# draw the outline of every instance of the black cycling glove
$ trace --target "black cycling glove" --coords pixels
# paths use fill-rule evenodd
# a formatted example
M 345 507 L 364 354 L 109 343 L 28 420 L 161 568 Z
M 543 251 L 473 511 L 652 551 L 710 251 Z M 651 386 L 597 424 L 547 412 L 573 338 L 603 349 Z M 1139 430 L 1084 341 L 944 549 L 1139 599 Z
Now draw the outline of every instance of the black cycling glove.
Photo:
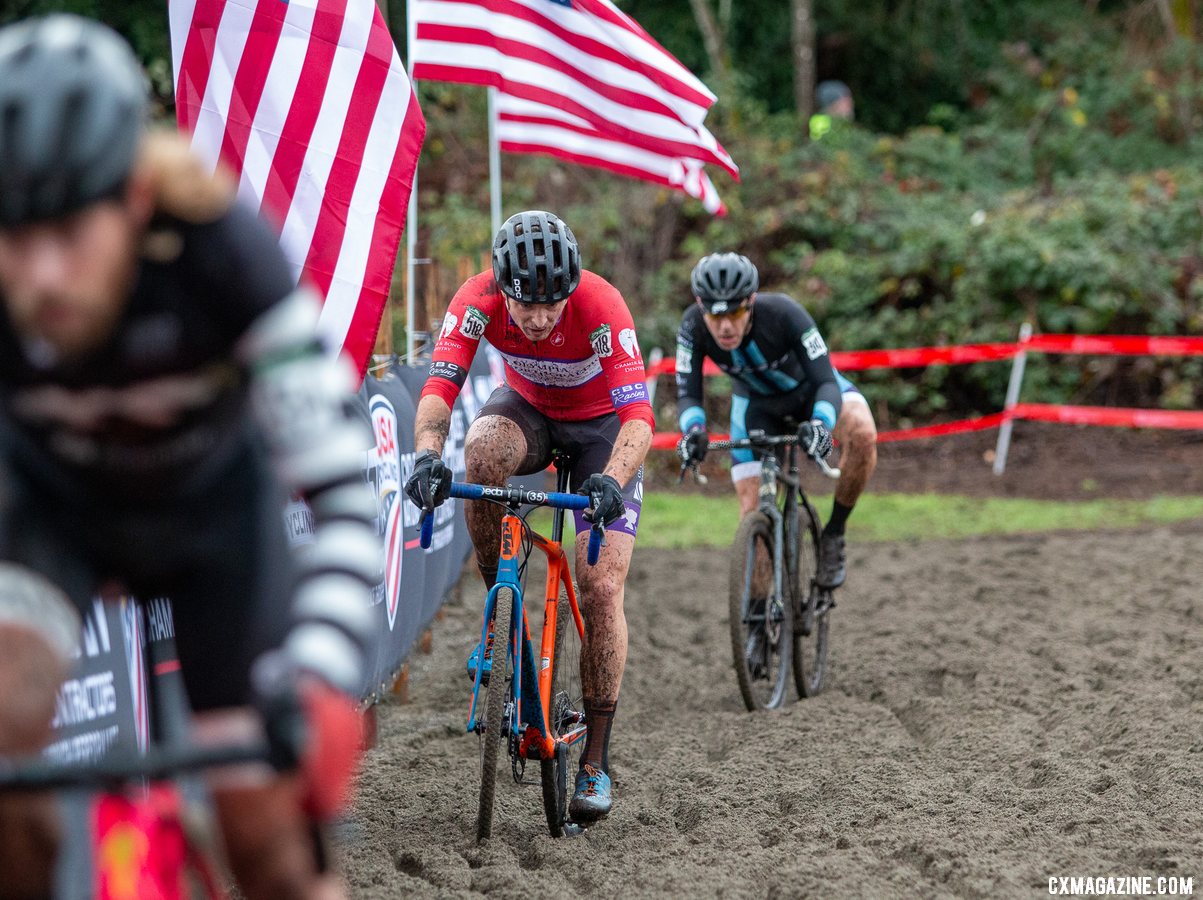
M 817 419 L 813 419 L 799 426 L 798 433 L 798 443 L 808 456 L 816 460 L 825 459 L 832 452 L 834 444 L 831 432 L 823 421 Z
M 584 517 L 588 521 L 606 526 L 625 515 L 625 507 L 621 487 L 614 477 L 603 474 L 593 474 L 586 479 L 576 493 L 590 497 L 590 508 L 584 511 Z
M 413 473 L 406 483 L 405 490 L 410 499 L 420 508 L 427 511 L 437 507 L 447 500 L 450 494 L 453 473 L 436 452 L 428 450 L 420 454 L 415 461 Z
M 683 462 L 687 464 L 700 463 L 706 458 L 709 442 L 709 436 L 704 426 L 694 425 L 683 436 L 678 446 L 678 452 Z

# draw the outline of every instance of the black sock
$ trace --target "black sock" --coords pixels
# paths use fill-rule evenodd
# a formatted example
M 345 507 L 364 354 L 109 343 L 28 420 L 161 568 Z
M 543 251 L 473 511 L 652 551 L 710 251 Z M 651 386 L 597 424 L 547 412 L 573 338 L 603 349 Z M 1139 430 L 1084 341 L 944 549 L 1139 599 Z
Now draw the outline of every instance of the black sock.
M 485 582 L 486 590 L 491 590 L 496 584 L 498 572 L 498 564 L 487 567 L 478 562 L 477 565 L 482 578 Z
M 824 534 L 839 535 L 844 535 L 846 522 L 849 516 L 852 511 L 853 507 L 844 505 L 835 499 L 830 518 L 824 529 Z
M 581 759 L 581 768 L 588 764 L 608 774 L 608 747 L 611 729 L 616 709 L 617 701 L 604 701 L 585 698 L 584 705 L 588 728 L 585 747 Z

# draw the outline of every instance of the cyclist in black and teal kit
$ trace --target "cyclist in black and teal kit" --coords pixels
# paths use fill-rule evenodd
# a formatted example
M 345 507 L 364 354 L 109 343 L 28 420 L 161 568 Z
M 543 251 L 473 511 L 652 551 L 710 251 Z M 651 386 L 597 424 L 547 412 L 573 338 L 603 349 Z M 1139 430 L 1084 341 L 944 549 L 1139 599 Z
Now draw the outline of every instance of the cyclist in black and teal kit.
M 750 430 L 761 429 L 771 434 L 796 427 L 801 447 L 812 457 L 823 458 L 839 442 L 841 475 L 836 486 L 832 511 L 822 536 L 817 578 L 822 587 L 837 588 L 846 580 L 844 525 L 876 465 L 876 427 L 867 402 L 855 386 L 834 369 L 825 343 L 811 315 L 791 297 L 778 293 L 758 294 L 759 278 L 755 265 L 743 255 L 728 253 L 705 256 L 694 269 L 690 280 L 696 303 L 686 311 L 678 335 L 676 365 L 682 457 L 693 462 L 704 459 L 709 441 L 703 407 L 703 360 L 708 357 L 734 380 L 730 429 L 732 439 L 746 438 Z M 757 508 L 759 464 L 750 451 L 735 451 L 732 475 L 743 515 Z

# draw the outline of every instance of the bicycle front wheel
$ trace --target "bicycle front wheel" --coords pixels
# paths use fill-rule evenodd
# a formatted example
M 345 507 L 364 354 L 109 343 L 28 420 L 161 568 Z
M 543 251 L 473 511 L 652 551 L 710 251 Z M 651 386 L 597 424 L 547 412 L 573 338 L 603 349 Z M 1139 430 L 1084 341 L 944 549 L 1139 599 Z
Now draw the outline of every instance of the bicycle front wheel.
M 729 581 L 729 622 L 734 665 L 741 694 L 749 711 L 778 708 L 784 703 L 787 692 L 792 646 L 793 609 L 789 597 L 778 596 L 774 586 L 774 539 L 772 522 L 763 512 L 753 512 L 744 517 L 737 531 L 732 554 Z
M 791 578 L 795 604 L 793 662 L 795 685 L 800 698 L 814 697 L 822 690 L 827 669 L 828 651 L 828 614 L 830 594 L 818 588 L 815 583 L 820 537 L 820 524 L 816 513 L 808 503 L 800 500 L 799 509 L 798 532 L 791 537 L 797 542 L 797 570 Z
M 506 710 L 508 695 L 508 649 L 512 639 L 511 626 L 513 595 L 511 587 L 501 587 L 497 593 L 494 612 L 493 662 L 486 693 L 483 723 L 481 727 L 481 774 L 477 826 L 477 840 L 483 840 L 491 837 L 497 776 L 498 755 L 508 724 Z
M 550 736 L 556 743 L 555 756 L 541 761 L 541 769 L 544 809 L 550 834 L 554 837 L 564 836 L 566 822 L 567 786 L 575 771 L 585 740 L 582 729 L 585 723 L 583 697 L 580 675 L 580 635 L 566 595 L 562 595 L 558 605 L 550 708 L 549 712 Z

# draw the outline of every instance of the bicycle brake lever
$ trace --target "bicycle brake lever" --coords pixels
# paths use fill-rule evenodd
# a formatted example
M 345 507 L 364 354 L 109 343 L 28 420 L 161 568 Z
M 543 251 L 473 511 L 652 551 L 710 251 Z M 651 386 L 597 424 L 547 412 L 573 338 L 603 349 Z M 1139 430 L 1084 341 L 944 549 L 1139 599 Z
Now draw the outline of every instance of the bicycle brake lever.
M 828 478 L 835 479 L 841 478 L 841 468 L 831 466 L 824 458 L 815 458 L 816 463 L 820 469 Z

